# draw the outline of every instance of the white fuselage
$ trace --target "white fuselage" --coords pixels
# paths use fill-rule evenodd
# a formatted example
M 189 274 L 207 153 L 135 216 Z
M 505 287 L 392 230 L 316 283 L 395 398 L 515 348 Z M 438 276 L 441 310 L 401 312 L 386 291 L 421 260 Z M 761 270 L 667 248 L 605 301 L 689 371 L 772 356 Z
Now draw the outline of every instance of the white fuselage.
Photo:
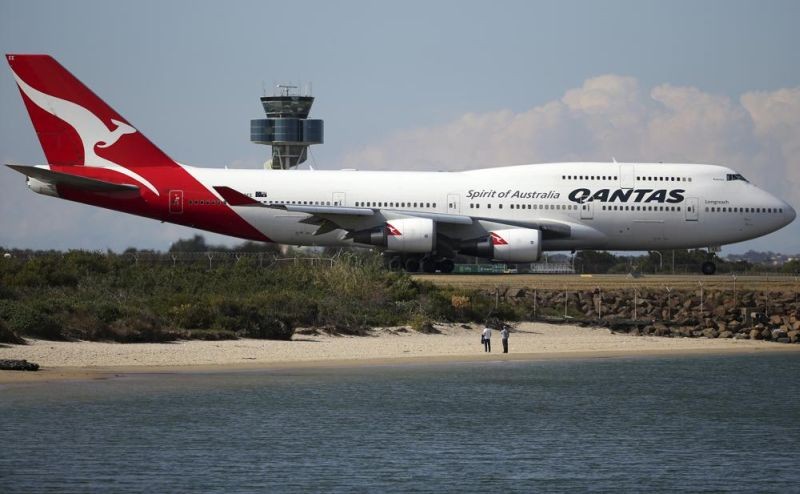
M 184 167 L 206 187 L 226 186 L 237 190 L 267 206 L 287 204 L 370 208 L 376 211 L 372 226 L 409 214 L 431 214 L 472 217 L 473 225 L 441 223 L 439 232 L 457 238 L 475 238 L 503 225 L 535 228 L 542 224 L 568 227 L 570 234 L 543 238 L 542 250 L 574 250 L 589 249 L 636 250 L 711 247 L 743 241 L 770 233 L 790 223 L 795 217 L 794 208 L 745 180 L 733 170 L 722 166 L 687 164 L 555 163 L 482 169 L 460 172 L 435 172 L 288 170 L 228 170 Z M 318 226 L 301 222 L 309 218 L 309 214 L 265 207 L 261 208 L 237 208 L 237 213 L 274 242 L 299 245 L 353 245 L 343 228 L 315 236 Z

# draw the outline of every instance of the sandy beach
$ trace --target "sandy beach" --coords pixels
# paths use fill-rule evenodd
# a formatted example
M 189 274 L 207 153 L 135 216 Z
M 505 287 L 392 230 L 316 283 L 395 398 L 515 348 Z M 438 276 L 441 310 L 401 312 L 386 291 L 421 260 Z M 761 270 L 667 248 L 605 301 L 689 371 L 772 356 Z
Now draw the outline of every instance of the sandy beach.
M 293 341 L 252 340 L 248 339 L 225 341 L 187 341 L 158 344 L 131 344 L 29 340 L 30 344 L 0 347 L 0 359 L 23 359 L 41 364 L 42 369 L 36 372 L 0 371 L 0 383 L 64 379 L 103 378 L 122 373 L 147 372 L 215 371 L 277 368 L 340 366 L 461 361 L 523 360 L 564 358 L 598 358 L 651 355 L 690 354 L 717 354 L 751 352 L 800 352 L 800 346 L 750 340 L 690 338 L 669 338 L 615 334 L 604 328 L 584 328 L 575 326 L 538 323 L 519 323 L 510 336 L 510 354 L 503 354 L 498 331 L 493 332 L 493 353 L 485 353 L 480 343 L 480 326 L 437 325 L 442 334 L 422 334 L 402 328 L 375 329 L 371 336 L 357 337 L 320 334 L 295 334 Z

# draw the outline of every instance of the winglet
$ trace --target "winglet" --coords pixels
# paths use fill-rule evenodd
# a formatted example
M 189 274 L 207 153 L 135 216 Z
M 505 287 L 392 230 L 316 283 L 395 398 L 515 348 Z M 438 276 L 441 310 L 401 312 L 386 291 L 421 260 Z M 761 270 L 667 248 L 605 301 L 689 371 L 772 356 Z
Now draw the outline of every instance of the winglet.
M 263 206 L 260 202 L 227 186 L 214 186 L 214 188 L 230 206 Z

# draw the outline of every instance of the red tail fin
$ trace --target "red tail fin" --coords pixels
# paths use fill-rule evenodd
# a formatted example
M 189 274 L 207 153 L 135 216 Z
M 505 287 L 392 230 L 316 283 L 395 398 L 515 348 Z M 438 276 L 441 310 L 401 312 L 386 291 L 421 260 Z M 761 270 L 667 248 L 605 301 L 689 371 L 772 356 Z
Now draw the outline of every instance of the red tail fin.
M 15 77 L 27 109 L 49 164 L 66 166 L 79 165 L 134 170 L 140 167 L 160 166 L 175 167 L 176 163 L 159 149 L 55 60 L 47 55 L 24 55 L 8 54 L 7 58 Z

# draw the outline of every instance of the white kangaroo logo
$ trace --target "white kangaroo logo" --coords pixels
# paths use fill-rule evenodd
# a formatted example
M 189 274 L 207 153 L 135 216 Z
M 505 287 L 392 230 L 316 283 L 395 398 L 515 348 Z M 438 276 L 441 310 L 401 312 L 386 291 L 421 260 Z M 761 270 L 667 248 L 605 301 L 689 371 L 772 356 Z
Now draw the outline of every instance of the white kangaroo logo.
M 107 148 L 111 146 L 117 142 L 122 135 L 128 134 L 135 133 L 136 129 L 122 122 L 116 120 L 111 118 L 112 123 L 118 127 L 112 131 L 108 134 L 109 138 L 107 140 L 103 140 L 97 141 L 96 145 L 101 148 Z
M 57 117 L 73 127 L 78 134 L 82 142 L 84 154 L 84 166 L 109 168 L 130 177 L 143 184 L 156 194 L 160 195 L 157 189 L 148 181 L 138 174 L 118 164 L 97 155 L 94 147 L 108 148 L 114 145 L 122 136 L 137 132 L 137 130 L 129 125 L 114 119 L 110 120 L 117 127 L 111 131 L 102 120 L 85 108 L 75 103 L 42 93 L 29 85 L 14 73 L 15 78 L 18 84 L 27 97 L 43 110 Z

